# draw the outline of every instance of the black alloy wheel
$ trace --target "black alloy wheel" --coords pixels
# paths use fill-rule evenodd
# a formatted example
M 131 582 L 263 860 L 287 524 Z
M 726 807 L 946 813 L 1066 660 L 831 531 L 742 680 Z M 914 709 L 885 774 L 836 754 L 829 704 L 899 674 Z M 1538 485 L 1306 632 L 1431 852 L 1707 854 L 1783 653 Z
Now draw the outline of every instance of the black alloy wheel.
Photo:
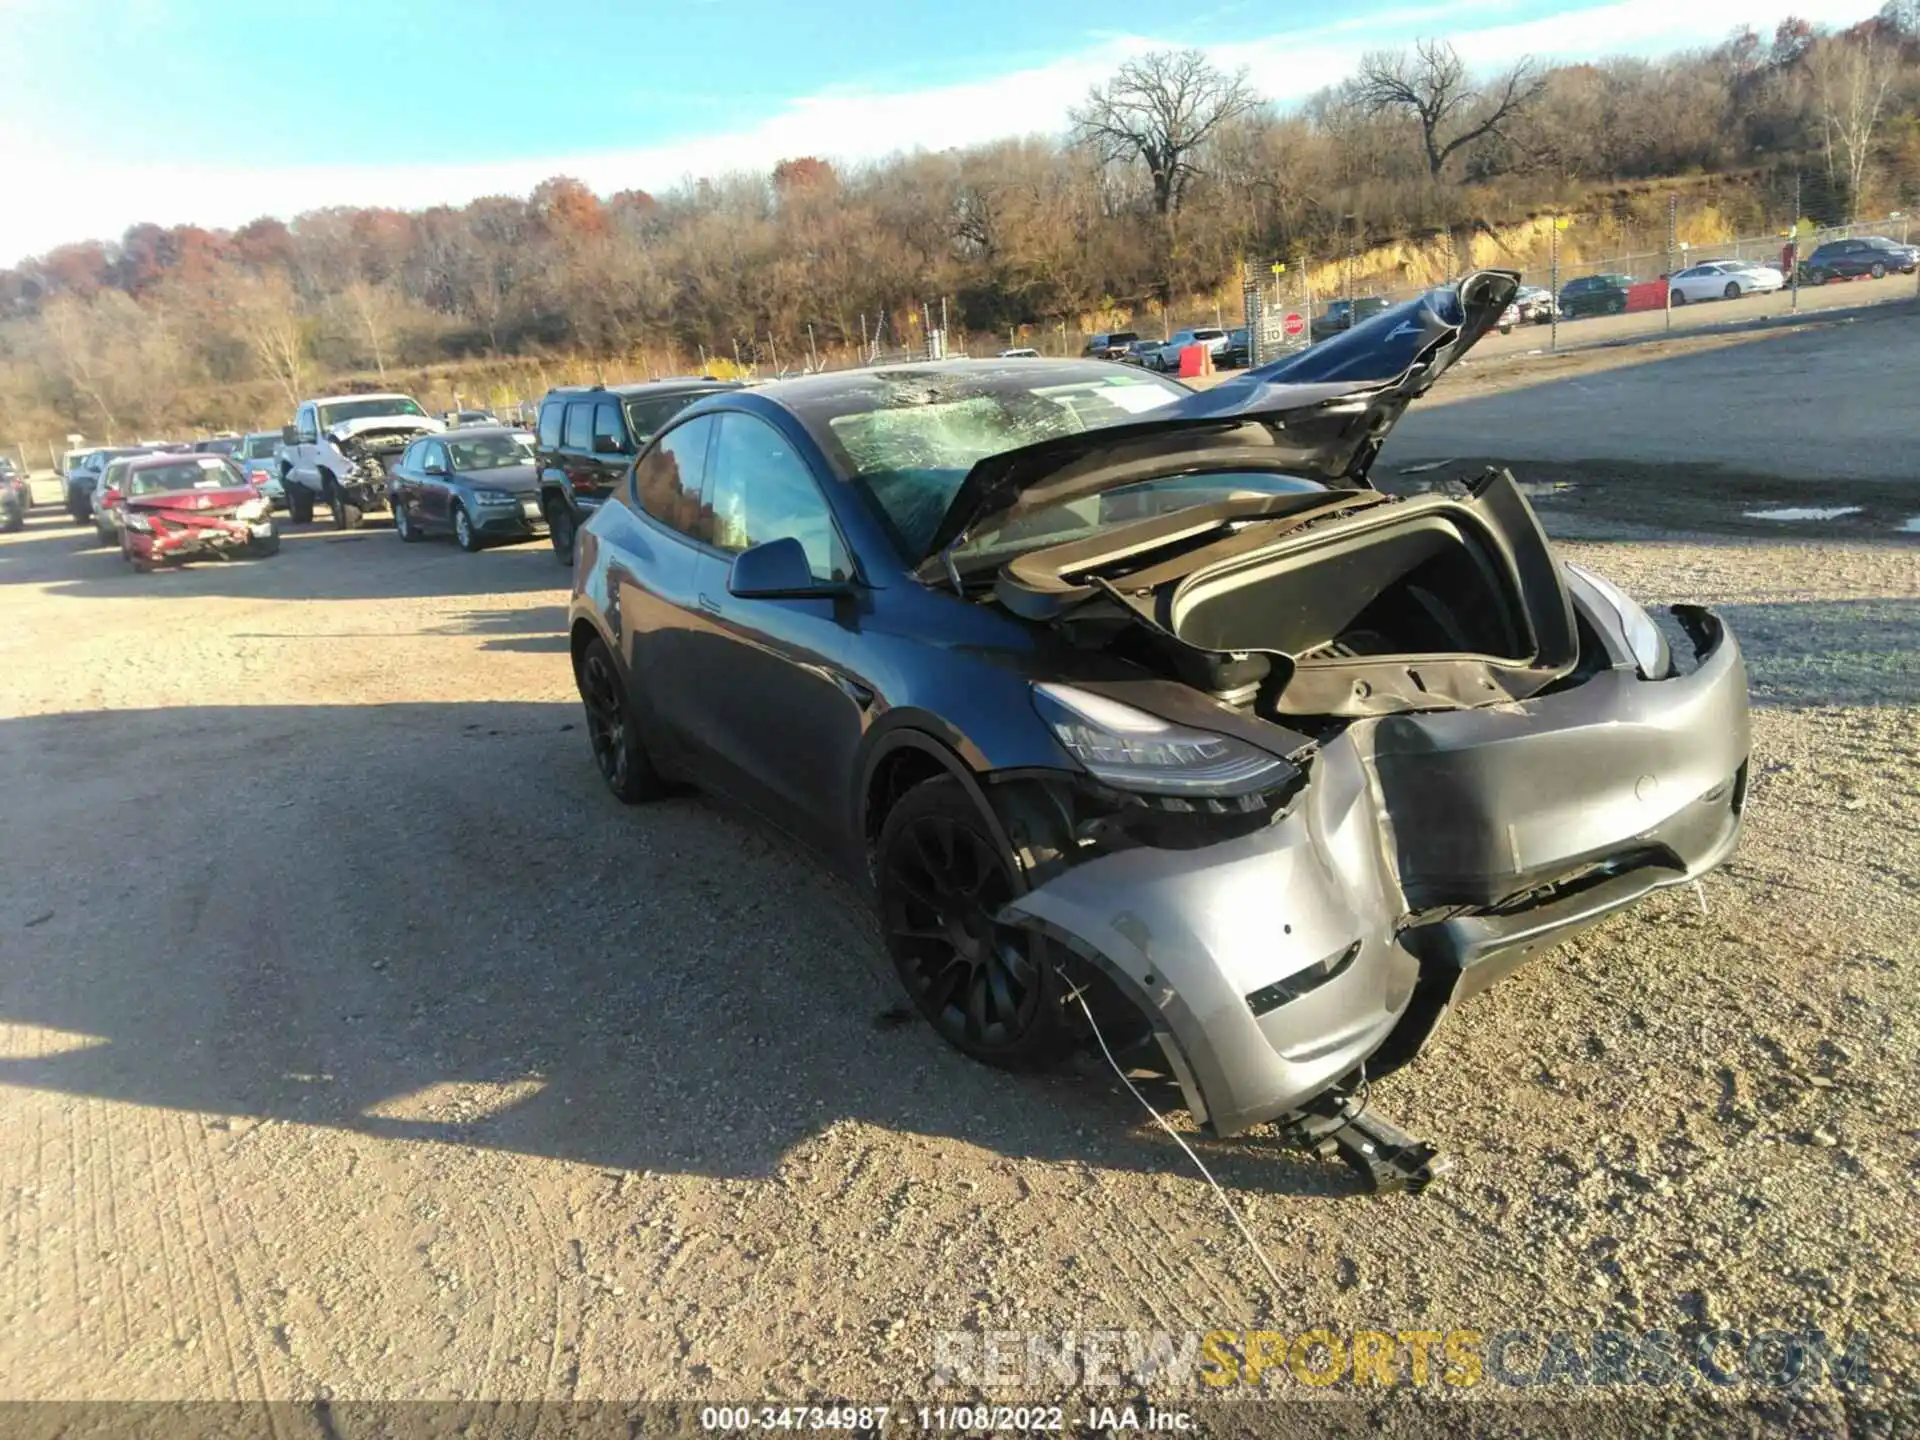
M 610 652 L 597 637 L 588 644 L 575 661 L 576 681 L 586 714 L 588 735 L 595 761 L 609 790 L 624 803 L 636 803 L 657 796 L 663 788 L 642 744 Z
M 876 876 L 883 931 L 897 971 L 914 1004 L 945 1040 L 973 1058 L 1004 1068 L 1029 1068 L 1057 1060 L 1073 1043 L 1064 1012 L 1065 985 L 1042 936 L 996 925 L 998 909 L 1026 888 L 1015 862 L 1004 852 L 958 780 L 930 780 L 906 793 L 885 819 L 877 849 Z

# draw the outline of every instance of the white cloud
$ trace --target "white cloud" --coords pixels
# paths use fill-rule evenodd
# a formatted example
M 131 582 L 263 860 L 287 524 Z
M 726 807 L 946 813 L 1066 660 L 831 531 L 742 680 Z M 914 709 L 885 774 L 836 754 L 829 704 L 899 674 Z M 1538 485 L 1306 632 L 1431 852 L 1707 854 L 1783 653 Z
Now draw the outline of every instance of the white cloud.
M 282 216 L 330 205 L 417 208 L 498 193 L 523 193 L 555 173 L 575 175 L 601 194 L 624 188 L 665 189 L 687 177 L 769 168 L 781 158 L 809 154 L 851 161 L 916 148 L 932 150 L 1063 128 L 1068 107 L 1126 56 L 1178 41 L 1162 37 L 1116 36 L 1058 61 L 989 79 L 906 92 L 836 90 L 793 99 L 782 111 L 752 126 L 638 149 L 463 164 L 338 164 L 273 169 L 189 163 L 133 166 L 77 160 L 0 131 L 0 154 L 9 156 L 9 194 L 40 198 L 31 208 L 10 204 L 0 216 L 0 257 L 39 253 L 67 240 L 115 237 L 135 221 L 231 227 L 265 213 Z M 1446 32 L 1465 58 L 1478 67 L 1498 66 L 1525 54 L 1557 59 L 1658 52 L 1716 42 L 1744 23 L 1768 32 L 1780 16 L 1754 16 L 1748 0 L 1619 0 L 1588 9 Z M 1457 4 L 1407 10 L 1206 48 L 1220 64 L 1247 67 L 1260 90 L 1280 101 L 1299 98 L 1351 71 L 1362 51 L 1432 31 L 1442 15 L 1486 17 L 1501 6 L 1467 0 Z M 1802 0 L 1791 11 L 1817 23 L 1847 25 L 1875 11 L 1875 0 Z

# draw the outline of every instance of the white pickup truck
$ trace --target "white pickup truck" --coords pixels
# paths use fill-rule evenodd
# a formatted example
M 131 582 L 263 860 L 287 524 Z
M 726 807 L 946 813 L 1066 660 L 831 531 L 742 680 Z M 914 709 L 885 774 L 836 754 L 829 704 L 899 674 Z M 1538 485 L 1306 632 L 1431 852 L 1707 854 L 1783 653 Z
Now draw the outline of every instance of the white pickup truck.
M 291 519 L 302 524 L 312 519 L 316 501 L 330 508 L 336 529 L 358 529 L 366 513 L 388 508 L 387 470 L 400 453 L 420 435 L 445 431 L 445 423 L 429 416 L 413 398 L 398 393 L 345 395 L 317 398 L 299 404 L 294 423 L 282 430 L 281 477 Z

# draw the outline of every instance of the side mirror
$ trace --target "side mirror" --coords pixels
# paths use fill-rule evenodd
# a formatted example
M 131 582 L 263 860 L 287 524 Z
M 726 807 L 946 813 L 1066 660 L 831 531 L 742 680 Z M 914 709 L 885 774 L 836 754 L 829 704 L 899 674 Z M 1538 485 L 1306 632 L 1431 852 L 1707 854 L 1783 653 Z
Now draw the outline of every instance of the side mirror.
M 738 554 L 732 562 L 728 580 L 728 593 L 739 598 L 811 598 L 834 597 L 850 594 L 852 587 L 844 582 L 816 580 L 802 544 L 797 538 L 785 537 L 754 546 Z
M 596 434 L 593 439 L 592 449 L 595 454 L 608 455 L 619 455 L 627 452 L 618 440 L 612 436 L 604 434 Z
M 294 425 L 283 426 L 280 433 L 282 445 L 295 446 L 300 443 L 298 430 Z

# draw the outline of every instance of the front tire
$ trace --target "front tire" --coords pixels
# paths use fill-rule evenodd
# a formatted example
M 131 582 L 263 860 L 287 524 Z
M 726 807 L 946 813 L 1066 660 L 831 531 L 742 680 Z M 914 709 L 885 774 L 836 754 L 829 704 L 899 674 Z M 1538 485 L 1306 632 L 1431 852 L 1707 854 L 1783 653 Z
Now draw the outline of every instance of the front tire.
M 548 501 L 546 509 L 551 545 L 557 562 L 570 568 L 573 564 L 577 535 L 577 527 L 571 507 L 564 499 L 556 497 Z
M 283 474 L 283 488 L 286 498 L 290 517 L 295 523 L 304 524 L 311 523 L 313 519 L 313 492 L 303 484 L 287 479 Z
M 941 778 L 914 787 L 888 812 L 875 850 L 875 873 L 882 927 L 897 971 L 916 1007 L 946 1041 L 974 1059 L 1002 1068 L 1028 1069 L 1056 1062 L 1074 1047 L 1075 1038 L 1065 1018 L 1066 984 L 1042 936 L 998 926 L 993 917 L 1002 905 L 1028 888 L 1018 862 L 1002 848 L 978 807 L 957 779 Z
M 1730 281 L 1726 286 L 1724 292 L 1724 298 L 1730 301 L 1739 299 L 1743 292 L 1738 282 Z
M 1887 272 L 1887 268 L 1883 263 L 1875 262 L 1870 268 L 1870 274 L 1872 279 L 1877 280 L 1885 278 Z
M 364 519 L 363 511 L 359 507 L 348 502 L 338 483 L 330 475 L 324 477 L 326 496 L 332 515 L 333 525 L 336 530 L 352 531 L 361 529 Z
M 484 548 L 484 542 L 464 505 L 456 503 L 453 510 L 453 524 L 455 538 L 461 550 L 470 553 L 477 553 Z
M 1687 303 L 1687 298 L 1684 292 L 1676 289 L 1671 292 L 1671 305 L 1674 307 L 1682 306 Z
M 645 750 L 632 708 L 609 649 L 597 636 L 590 641 L 575 660 L 576 684 L 586 712 L 588 735 L 597 767 L 609 790 L 624 804 L 635 804 L 658 797 L 665 789 Z

